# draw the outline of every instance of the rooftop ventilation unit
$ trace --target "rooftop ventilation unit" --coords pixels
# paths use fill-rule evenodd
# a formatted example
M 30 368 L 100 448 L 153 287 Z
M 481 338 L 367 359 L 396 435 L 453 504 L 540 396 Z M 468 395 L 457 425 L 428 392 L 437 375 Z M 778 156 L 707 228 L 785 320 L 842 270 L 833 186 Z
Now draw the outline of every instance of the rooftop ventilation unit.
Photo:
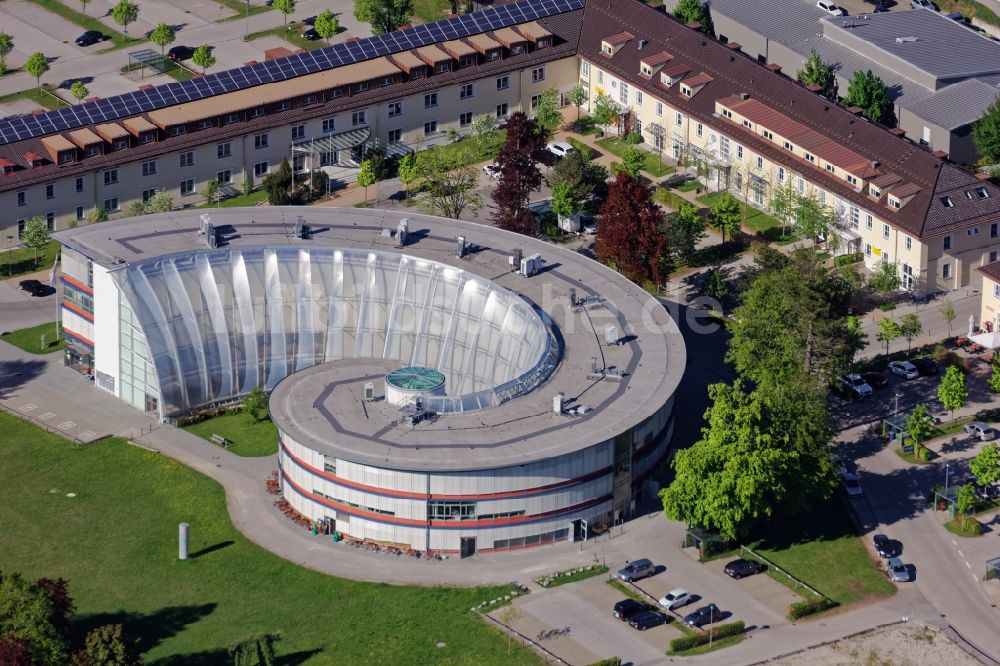
M 576 295 L 576 289 L 572 287 L 569 290 L 569 304 L 571 309 L 576 308 L 578 303 Z
M 398 247 L 405 247 L 408 239 L 408 218 L 399 220 L 397 232 L 397 243 Z
M 544 262 L 540 254 L 534 254 L 527 257 L 522 257 L 520 265 L 520 274 L 525 278 L 533 276 L 539 272 Z
M 456 251 L 458 259 L 464 258 L 467 251 L 466 240 L 464 236 L 458 236 L 456 239 Z
M 304 221 L 304 217 L 300 215 L 297 218 L 295 225 L 295 237 L 307 241 L 310 232 L 309 227 Z
M 210 214 L 206 213 L 200 216 L 199 235 L 205 235 L 207 225 L 211 224 L 212 220 Z
M 609 324 L 605 328 L 605 344 L 608 346 L 617 346 L 620 340 L 617 327 Z
M 898 37 L 894 40 L 899 44 L 911 43 L 919 41 L 917 37 L 911 36 L 906 36 L 904 37 Z
M 214 224 L 207 222 L 204 231 L 207 248 L 214 249 L 218 247 L 218 243 Z
M 648 43 L 648 40 L 644 39 L 639 39 L 637 44 L 637 48 L 640 50 Z
M 746 92 L 741 92 L 740 94 L 739 92 L 739 97 L 741 100 L 745 100 L 749 99 L 750 95 Z
M 364 386 L 364 400 L 367 402 L 373 402 L 375 399 L 374 383 L 370 382 L 366 382 Z
M 523 251 L 519 248 L 514 248 L 508 257 L 512 272 L 517 272 L 520 268 L 523 255 Z
M 563 414 L 565 394 L 560 392 L 553 395 L 552 408 L 554 413 L 559 414 Z

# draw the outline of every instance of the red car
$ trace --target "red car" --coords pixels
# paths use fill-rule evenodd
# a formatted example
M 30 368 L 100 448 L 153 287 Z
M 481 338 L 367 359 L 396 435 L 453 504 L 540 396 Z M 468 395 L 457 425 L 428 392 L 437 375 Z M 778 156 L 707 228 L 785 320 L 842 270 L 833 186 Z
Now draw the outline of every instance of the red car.
M 876 372 L 868 372 L 861 375 L 864 380 L 874 389 L 882 389 L 887 387 L 889 383 L 887 378 L 884 374 Z

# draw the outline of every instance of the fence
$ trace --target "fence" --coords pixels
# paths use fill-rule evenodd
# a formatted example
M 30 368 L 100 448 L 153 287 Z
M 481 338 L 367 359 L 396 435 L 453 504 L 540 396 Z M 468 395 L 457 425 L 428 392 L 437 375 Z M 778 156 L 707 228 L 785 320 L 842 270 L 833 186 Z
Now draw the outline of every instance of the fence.
M 23 420 L 27 420 L 37 426 L 42 428 L 48 432 L 58 435 L 71 441 L 77 446 L 82 446 L 96 442 L 104 437 L 93 440 L 85 441 L 67 431 L 52 427 L 45 422 L 32 416 L 31 414 L 10 408 L 0 402 L 0 410 L 10 414 L 15 417 Z
M 816 597 L 825 598 L 829 598 L 797 578 L 788 572 L 782 569 L 766 558 L 756 553 L 746 546 L 741 546 L 741 556 L 745 553 L 767 566 L 769 571 L 773 571 L 786 577 L 792 584 L 794 591 L 799 592 L 801 588 L 807 590 Z
M 565 661 L 553 653 L 549 651 L 537 642 L 526 636 L 500 621 L 487 614 L 475 611 L 479 615 L 499 627 L 504 632 L 516 638 L 523 644 L 532 647 L 542 655 L 546 663 L 554 662 L 566 666 L 572 666 L 570 663 Z

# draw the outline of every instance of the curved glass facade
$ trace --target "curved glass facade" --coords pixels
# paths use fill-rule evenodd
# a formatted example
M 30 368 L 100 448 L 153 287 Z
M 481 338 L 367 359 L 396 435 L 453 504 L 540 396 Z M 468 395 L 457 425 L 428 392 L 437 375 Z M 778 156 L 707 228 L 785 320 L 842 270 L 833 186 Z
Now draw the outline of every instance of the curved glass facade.
M 321 363 L 346 358 L 387 358 L 440 371 L 446 377 L 446 395 L 427 399 L 426 407 L 440 413 L 473 410 L 496 405 L 538 386 L 558 364 L 559 349 L 552 333 L 537 311 L 521 297 L 489 281 L 448 266 L 400 254 L 360 250 L 287 246 L 207 250 L 134 263 L 112 273 L 143 330 L 159 384 L 161 416 L 172 416 L 200 406 L 236 398 L 259 386 L 270 389 L 288 374 Z

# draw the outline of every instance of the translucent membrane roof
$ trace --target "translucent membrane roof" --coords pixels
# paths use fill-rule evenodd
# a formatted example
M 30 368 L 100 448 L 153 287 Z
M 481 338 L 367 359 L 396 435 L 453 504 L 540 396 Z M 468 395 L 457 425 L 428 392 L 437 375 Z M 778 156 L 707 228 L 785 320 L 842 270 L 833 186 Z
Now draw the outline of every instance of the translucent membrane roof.
M 476 410 L 495 406 L 534 388 L 548 377 L 559 362 L 559 348 L 548 326 L 529 302 L 501 286 L 460 269 L 403 254 L 353 249 L 282 246 L 208 249 L 132 263 L 112 273 L 143 329 L 159 385 L 161 413 L 166 416 L 187 412 L 196 407 L 236 398 L 259 386 L 270 389 L 288 374 L 325 362 L 348 358 L 390 359 L 442 374 L 447 395 L 427 398 L 423 404 L 440 413 Z

